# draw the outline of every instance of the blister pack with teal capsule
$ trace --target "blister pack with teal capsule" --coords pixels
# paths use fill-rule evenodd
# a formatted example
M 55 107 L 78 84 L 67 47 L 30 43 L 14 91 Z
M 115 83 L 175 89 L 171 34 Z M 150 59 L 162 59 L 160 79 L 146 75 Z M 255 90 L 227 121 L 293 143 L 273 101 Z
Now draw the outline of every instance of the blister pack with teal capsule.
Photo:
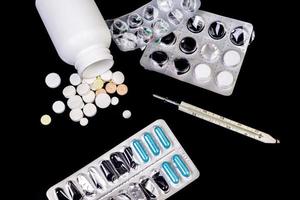
M 200 173 L 171 130 L 164 120 L 157 120 L 115 147 L 89 164 L 65 179 L 50 188 L 47 192 L 47 196 L 49 200 L 162 200 L 168 198 L 188 185 L 198 178 Z

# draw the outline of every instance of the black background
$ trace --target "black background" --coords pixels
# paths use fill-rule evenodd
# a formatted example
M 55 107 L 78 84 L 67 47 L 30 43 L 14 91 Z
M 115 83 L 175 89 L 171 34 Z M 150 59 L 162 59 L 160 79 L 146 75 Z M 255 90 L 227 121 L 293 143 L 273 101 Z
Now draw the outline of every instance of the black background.
M 227 198 L 234 198 L 270 196 L 280 194 L 284 186 L 289 184 L 295 175 L 291 172 L 293 167 L 283 149 L 286 146 L 292 147 L 292 131 L 288 115 L 295 109 L 290 102 L 294 99 L 291 95 L 287 62 L 283 55 L 285 51 L 278 47 L 284 43 L 278 36 L 283 35 L 283 29 L 279 28 L 281 21 L 278 17 L 278 10 L 286 10 L 272 1 L 248 1 L 230 0 L 226 1 L 208 0 L 202 2 L 201 9 L 252 23 L 256 31 L 256 39 L 249 47 L 233 95 L 228 98 L 153 72 L 145 70 L 138 64 L 142 54 L 140 50 L 125 53 L 118 50 L 115 44 L 111 44 L 111 51 L 115 61 L 113 71 L 119 70 L 124 72 L 129 90 L 128 95 L 120 98 L 120 104 L 98 112 L 97 116 L 91 119 L 88 126 L 84 128 L 70 120 L 67 112 L 57 116 L 51 109 L 52 103 L 57 100 L 65 100 L 61 92 L 68 83 L 69 75 L 74 72 L 73 67 L 63 63 L 58 56 L 35 8 L 34 1 L 30 1 L 19 10 L 26 11 L 26 16 L 20 13 L 17 29 L 24 34 L 17 35 L 21 43 L 16 49 L 19 58 L 13 60 L 18 67 L 18 81 L 15 87 L 16 102 L 9 118 L 9 127 L 21 129 L 14 139 L 20 151 L 15 157 L 19 158 L 17 166 L 22 166 L 22 174 L 26 180 L 26 195 L 35 200 L 44 199 L 47 189 L 87 164 L 157 119 L 165 119 L 200 171 L 200 178 L 189 186 L 175 195 L 170 199 L 210 199 L 218 197 Z M 280 145 L 266 145 L 177 111 L 176 107 L 163 103 L 152 98 L 153 92 L 178 101 L 182 100 L 264 131 L 281 140 Z M 96 0 L 105 19 L 117 17 L 132 11 L 146 3 L 146 0 L 134 1 L 118 1 Z M 58 72 L 63 79 L 60 87 L 56 89 L 48 89 L 44 82 L 45 76 L 51 72 Z M 51 114 L 53 122 L 46 128 L 38 122 L 43 114 Z M 133 112 L 130 120 L 122 119 L 123 109 L 129 109 Z

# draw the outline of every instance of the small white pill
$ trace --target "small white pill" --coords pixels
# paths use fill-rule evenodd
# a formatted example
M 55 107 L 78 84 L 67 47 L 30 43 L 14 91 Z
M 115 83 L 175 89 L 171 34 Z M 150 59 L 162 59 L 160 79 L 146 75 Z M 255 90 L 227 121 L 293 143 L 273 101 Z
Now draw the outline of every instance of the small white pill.
M 52 108 L 55 113 L 60 114 L 64 112 L 65 110 L 65 104 L 61 101 L 57 101 L 53 103 Z
M 111 103 L 111 99 L 109 95 L 105 93 L 100 93 L 102 94 L 97 95 L 95 102 L 98 107 L 103 109 L 108 107 Z
M 76 95 L 76 90 L 74 86 L 70 85 L 68 86 L 66 86 L 63 90 L 63 94 L 65 98 L 71 98 L 71 97 Z
M 230 51 L 227 51 L 224 55 L 223 59 L 224 65 L 228 67 L 232 67 L 238 65 L 241 61 L 241 57 L 239 53 L 237 51 L 233 50 L 228 50 Z
M 111 80 L 112 78 L 112 72 L 113 71 L 109 70 L 107 71 L 100 76 L 103 81 L 107 82 Z
M 228 87 L 232 85 L 234 81 L 234 78 L 232 73 L 228 71 L 224 71 L 220 72 L 217 76 L 217 83 L 219 87 L 224 88 Z
M 47 75 L 45 79 L 45 81 L 46 85 L 50 88 L 56 88 L 61 84 L 61 80 L 60 76 L 56 73 L 51 73 Z
M 89 121 L 88 120 L 87 118 L 82 118 L 80 121 L 80 125 L 83 126 L 87 126 Z
M 90 85 L 96 80 L 96 76 L 95 78 L 83 79 L 82 82 L 85 83 L 89 84 Z
M 123 118 L 128 119 L 131 117 L 131 111 L 127 110 L 125 110 L 122 114 Z
M 69 117 L 70 117 L 72 121 L 77 122 L 79 122 L 83 117 L 83 113 L 81 109 L 72 109 L 70 112 Z
M 116 73 L 115 71 L 112 75 L 112 81 L 116 84 L 118 85 L 123 83 L 125 79 L 124 74 L 122 72 L 118 71 Z
M 75 73 L 71 74 L 71 75 L 69 79 L 71 84 L 75 86 L 79 85 L 81 82 L 81 78 L 79 74 Z
M 117 105 L 119 102 L 119 98 L 117 97 L 112 97 L 111 102 L 112 105 Z
M 81 96 L 82 96 L 86 94 L 90 91 L 90 87 L 87 83 L 83 83 L 77 86 L 77 93 Z
M 67 104 L 70 109 L 73 109 L 82 108 L 83 104 L 84 104 L 81 97 L 77 95 L 75 95 L 68 99 Z
M 91 103 L 86 104 L 83 108 L 83 111 L 84 115 L 88 117 L 92 117 L 96 115 L 97 111 L 97 107 L 93 104 Z
M 50 116 L 48 115 L 43 115 L 40 120 L 41 124 L 46 126 L 50 124 L 51 122 L 52 121 Z
M 198 64 L 195 68 L 195 75 L 196 79 L 200 81 L 204 81 L 208 80 L 211 76 L 211 71 L 212 73 L 210 66 L 206 64 Z
M 88 92 L 88 93 L 82 96 L 83 101 L 86 103 L 90 103 L 94 102 L 96 94 L 95 96 L 95 92 L 91 91 Z

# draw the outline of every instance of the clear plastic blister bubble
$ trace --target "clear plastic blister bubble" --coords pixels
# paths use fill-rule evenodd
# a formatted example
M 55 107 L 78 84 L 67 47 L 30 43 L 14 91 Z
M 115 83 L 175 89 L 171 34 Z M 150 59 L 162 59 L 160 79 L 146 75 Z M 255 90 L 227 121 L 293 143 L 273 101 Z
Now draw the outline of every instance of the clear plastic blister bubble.
M 134 50 L 140 48 L 144 48 L 147 44 L 160 38 L 167 35 L 177 29 L 182 25 L 183 21 L 195 15 L 196 11 L 200 8 L 201 3 L 200 0 L 152 0 L 152 1 L 138 9 L 130 13 L 118 18 L 109 20 L 106 21 L 110 29 L 113 39 L 121 51 L 129 51 Z
M 92 200 L 160 200 L 166 199 L 186 186 L 198 178 L 200 174 L 198 170 L 184 150 L 164 120 L 157 120 L 103 155 L 67 178 L 50 188 L 47 192 L 47 196 L 49 200 L 79 200 L 83 199 Z
M 230 18 L 225 17 L 204 11 L 198 10 L 195 16 L 185 19 L 180 27 L 175 31 L 155 42 L 150 43 L 145 50 L 140 62 L 142 66 L 146 69 L 158 72 L 217 93 L 223 95 L 228 96 L 232 94 L 249 44 L 254 38 L 253 26 L 248 23 Z M 191 7 L 186 1 L 184 4 L 187 9 Z

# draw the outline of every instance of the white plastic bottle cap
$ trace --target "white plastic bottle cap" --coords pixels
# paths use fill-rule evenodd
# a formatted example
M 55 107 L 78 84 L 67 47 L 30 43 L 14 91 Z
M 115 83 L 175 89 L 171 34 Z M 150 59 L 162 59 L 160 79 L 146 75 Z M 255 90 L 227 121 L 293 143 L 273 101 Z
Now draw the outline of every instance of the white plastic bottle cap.
M 83 117 L 83 113 L 81 109 L 72 109 L 70 112 L 69 117 L 70 117 L 72 121 L 77 122 L 79 122 Z
M 86 104 L 83 108 L 83 111 L 84 115 L 88 117 L 92 117 L 96 115 L 97 111 L 97 109 L 95 105 L 91 103 Z
M 88 92 L 88 93 L 83 96 L 82 97 L 83 101 L 86 103 L 90 103 L 94 102 L 96 94 L 95 96 L 95 92 L 91 91 Z
M 116 73 L 115 71 L 112 75 L 112 81 L 116 84 L 118 85 L 123 83 L 125 79 L 124 74 L 122 72 L 118 71 Z
M 117 105 L 119 102 L 119 98 L 117 97 L 112 97 L 111 102 L 112 105 Z
M 96 80 L 96 77 L 93 78 L 85 79 L 82 80 L 83 83 L 86 83 L 90 85 Z
M 111 99 L 109 95 L 105 93 L 100 93 L 102 94 L 97 95 L 95 102 L 98 107 L 103 109 L 108 107 L 111 103 Z
M 90 91 L 90 86 L 86 83 L 81 83 L 81 84 L 77 86 L 77 93 L 81 96 L 85 95 L 86 94 Z
M 74 73 L 70 76 L 70 78 L 69 79 L 71 84 L 75 86 L 79 85 L 81 82 L 82 81 L 80 76 L 78 75 L 80 74 Z
M 107 71 L 100 76 L 103 81 L 107 82 L 111 80 L 112 78 L 112 72 L 113 71 L 109 70 Z
M 50 88 L 56 88 L 60 85 L 61 81 L 61 80 L 60 76 L 56 73 L 51 73 L 47 75 L 45 79 L 45 81 L 46 85 Z
M 131 111 L 127 110 L 125 110 L 122 114 L 123 118 L 128 119 L 131 117 Z
M 217 76 L 217 83 L 219 87 L 224 88 L 228 87 L 232 85 L 234 81 L 234 78 L 232 73 L 228 71 L 224 71 L 220 72 Z
M 195 68 L 195 78 L 200 81 L 204 81 L 208 80 L 211 76 L 211 71 L 212 73 L 210 66 L 206 64 L 198 64 Z
M 224 65 L 228 67 L 232 67 L 238 65 L 241 61 L 241 57 L 239 53 L 237 51 L 233 50 L 228 50 L 230 51 L 227 51 L 224 55 L 223 59 Z
M 82 118 L 80 121 L 80 125 L 83 126 L 87 126 L 89 121 L 88 120 L 87 118 Z
M 40 120 L 41 124 L 46 126 L 50 124 L 51 122 L 51 117 L 48 115 L 43 115 Z
M 60 114 L 64 112 L 65 110 L 65 104 L 61 101 L 57 101 L 53 103 L 52 108 L 55 113 Z
M 84 103 L 83 102 L 81 97 L 77 95 L 75 95 L 68 99 L 67 104 L 70 109 L 73 109 L 82 108 Z
M 76 90 L 74 86 L 70 85 L 68 86 L 66 86 L 63 90 L 63 94 L 65 98 L 71 98 L 71 97 L 76 95 Z

